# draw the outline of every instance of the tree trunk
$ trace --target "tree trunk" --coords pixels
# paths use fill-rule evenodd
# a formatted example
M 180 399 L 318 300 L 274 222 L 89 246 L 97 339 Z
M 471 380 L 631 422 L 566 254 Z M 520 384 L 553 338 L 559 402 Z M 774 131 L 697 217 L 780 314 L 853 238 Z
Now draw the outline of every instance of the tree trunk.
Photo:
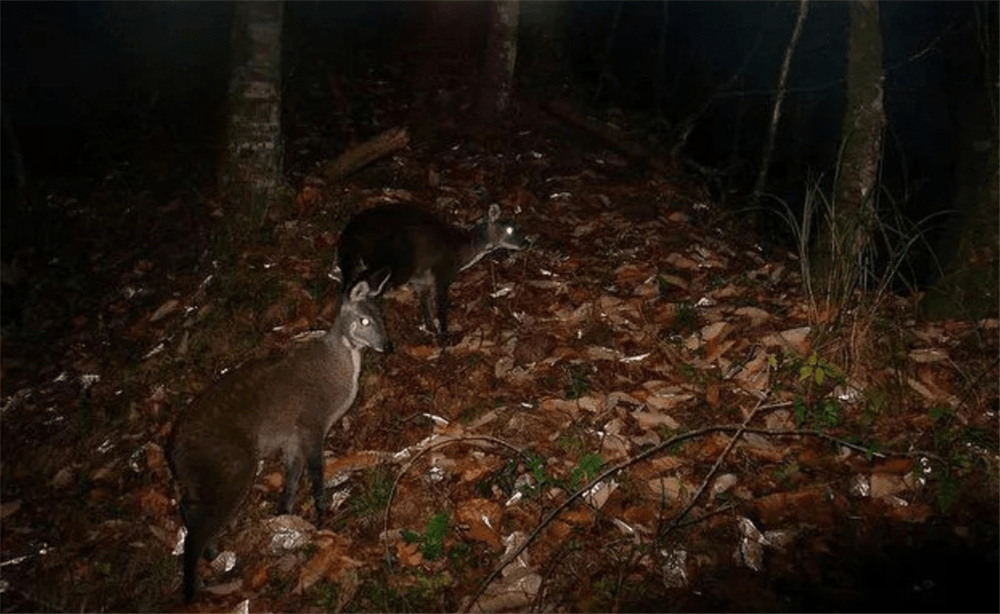
M 275 196 L 280 182 L 282 157 L 280 64 L 283 2 L 254 1 L 236 3 L 231 34 L 232 65 L 228 98 L 228 115 L 224 156 L 220 169 L 220 187 L 233 205 L 230 221 L 231 238 L 240 241 L 264 224 L 270 202 Z
M 817 243 L 812 251 L 811 266 L 813 288 L 824 289 L 825 310 L 835 312 L 852 293 L 867 271 L 871 271 L 873 238 L 877 225 L 876 210 L 877 176 L 885 121 L 882 90 L 883 76 L 882 44 L 877 0 L 864 0 L 849 3 L 850 24 L 849 29 L 847 83 L 847 108 L 842 129 L 840 167 L 831 202 L 822 212 Z
M 487 121 L 495 120 L 504 115 L 508 108 L 512 89 L 517 50 L 519 14 L 519 0 L 493 0 L 490 13 L 486 52 L 479 101 L 480 117 Z
M 944 273 L 921 303 L 921 312 L 930 317 L 978 319 L 997 316 L 1000 305 L 1000 281 L 997 274 L 1000 257 L 1000 176 L 997 171 L 1000 160 L 1000 146 L 998 142 L 997 89 L 996 71 L 1000 54 L 1000 43 L 995 33 L 998 11 L 994 3 L 974 4 L 979 44 L 979 57 L 954 59 L 982 72 L 982 87 L 972 88 L 952 102 L 957 132 L 956 138 L 957 148 L 954 167 L 956 175 L 956 189 L 951 208 L 958 213 L 936 248 Z

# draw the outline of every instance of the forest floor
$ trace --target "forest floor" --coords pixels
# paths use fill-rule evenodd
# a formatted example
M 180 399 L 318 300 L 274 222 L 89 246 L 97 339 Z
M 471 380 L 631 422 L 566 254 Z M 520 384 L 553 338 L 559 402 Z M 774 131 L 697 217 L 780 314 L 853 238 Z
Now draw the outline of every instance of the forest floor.
M 446 99 L 411 132 L 410 146 L 337 183 L 322 182 L 306 164 L 291 164 L 292 193 L 273 206 L 264 230 L 239 253 L 221 253 L 218 241 L 235 206 L 191 189 L 170 191 L 168 162 L 158 188 L 130 181 L 127 171 L 109 173 L 83 197 L 56 190 L 46 202 L 64 214 L 65 231 L 44 262 L 34 264 L 24 320 L 2 337 L 2 443 L 0 600 L 3 611 L 860 611 L 998 611 L 998 321 L 922 321 L 913 298 L 892 296 L 833 322 L 810 300 L 795 253 L 760 250 L 745 221 L 711 201 L 702 185 L 677 171 L 648 169 L 528 105 L 502 128 L 465 138 Z M 289 348 L 295 335 L 330 324 L 340 290 L 328 277 L 339 231 L 350 212 L 388 201 L 412 202 L 466 227 L 496 201 L 535 240 L 530 250 L 494 255 L 466 271 L 451 288 L 451 343 L 441 351 L 421 329 L 414 295 L 404 288 L 389 295 L 385 314 L 396 352 L 366 355 L 356 406 L 328 433 L 325 468 L 331 508 L 317 528 L 305 487 L 294 515 L 273 517 L 281 482 L 277 461 L 266 463 L 235 525 L 220 536 L 225 556 L 201 569 L 207 587 L 188 608 L 181 603 L 177 495 L 163 452 L 175 416 L 225 369 Z M 328 159 L 321 127 L 298 124 L 289 149 Z M 380 118 L 384 127 L 407 124 L 402 112 Z M 357 97 L 382 97 L 374 80 Z

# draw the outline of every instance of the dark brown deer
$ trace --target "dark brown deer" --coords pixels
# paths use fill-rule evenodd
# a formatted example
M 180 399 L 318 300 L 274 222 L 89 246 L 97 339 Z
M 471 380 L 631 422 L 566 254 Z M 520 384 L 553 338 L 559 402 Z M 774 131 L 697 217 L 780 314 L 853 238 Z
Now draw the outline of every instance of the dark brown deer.
M 251 363 L 232 372 L 212 386 L 185 410 L 174 426 L 168 451 L 171 467 L 181 491 L 181 510 L 186 531 L 183 560 L 183 591 L 185 602 L 191 602 L 198 585 L 197 562 L 222 527 L 232 519 L 248 493 L 260 460 L 280 450 L 284 460 L 284 487 L 279 506 L 281 514 L 290 512 L 304 468 L 308 468 L 318 523 L 322 516 L 324 495 L 322 455 L 326 433 L 350 408 L 357 394 L 362 348 L 384 351 L 388 343 L 382 318 L 374 297 L 381 292 L 388 278 L 387 271 L 368 280 L 359 280 L 343 298 L 332 328 L 322 336 L 302 343 L 281 358 Z
M 342 231 L 338 246 L 337 266 L 332 275 L 348 288 L 365 272 L 388 268 L 391 272 L 389 288 L 409 283 L 416 291 L 422 307 L 424 324 L 429 331 L 437 333 L 439 344 L 444 345 L 447 327 L 448 289 L 460 272 L 470 267 L 491 252 L 502 249 L 521 250 L 528 246 L 526 239 L 510 220 L 500 220 L 500 206 L 492 204 L 483 222 L 469 229 L 452 226 L 420 208 L 401 204 L 393 204 L 368 209 L 353 216 Z

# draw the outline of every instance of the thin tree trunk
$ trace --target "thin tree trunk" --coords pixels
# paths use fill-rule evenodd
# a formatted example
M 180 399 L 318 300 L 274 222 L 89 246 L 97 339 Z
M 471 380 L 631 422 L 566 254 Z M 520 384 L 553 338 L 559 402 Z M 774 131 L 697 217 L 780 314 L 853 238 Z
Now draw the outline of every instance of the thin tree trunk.
M 487 121 L 496 119 L 505 114 L 508 108 L 513 86 L 513 78 L 517 52 L 519 13 L 520 9 L 519 0 L 493 0 L 491 7 L 484 69 L 479 101 L 480 116 Z
M 620 0 L 616 5 L 615 12 L 603 53 L 599 60 L 599 71 L 598 85 L 593 99 L 595 104 L 600 100 L 605 88 L 605 81 L 610 82 L 613 86 L 617 87 L 617 79 L 614 75 L 611 63 L 611 55 L 614 45 L 614 41 L 618 31 L 618 27 L 623 9 L 624 2 Z
M 262 225 L 280 182 L 282 157 L 280 64 L 283 2 L 253 1 L 236 3 L 231 38 L 233 63 L 228 93 L 228 119 L 224 157 L 220 170 L 220 185 L 234 206 L 230 221 L 233 239 L 242 239 Z
M 801 0 L 799 13 L 794 30 L 786 51 L 779 78 L 771 123 L 766 144 L 762 154 L 762 159 L 760 168 L 753 192 L 753 200 L 758 201 L 764 189 L 775 142 L 777 129 L 780 122 L 783 103 L 786 92 L 787 79 L 792 58 L 803 28 L 809 10 L 809 0 Z
M 883 106 L 883 64 L 882 41 L 877 0 L 861 0 L 849 3 L 850 24 L 847 77 L 847 109 L 843 123 L 840 165 L 832 205 L 825 211 L 811 262 L 813 279 L 824 289 L 834 311 L 871 269 L 871 248 L 877 222 L 876 205 L 877 182 L 883 132 L 886 121 Z

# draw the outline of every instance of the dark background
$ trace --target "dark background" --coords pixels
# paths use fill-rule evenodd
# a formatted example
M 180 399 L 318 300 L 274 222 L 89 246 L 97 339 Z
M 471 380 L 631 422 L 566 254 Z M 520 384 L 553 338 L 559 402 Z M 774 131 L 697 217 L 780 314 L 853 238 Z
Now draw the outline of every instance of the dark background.
M 212 190 L 229 66 L 229 27 L 233 6 L 222 2 L 4 2 L 0 12 L 4 130 L 2 247 L 5 259 L 27 245 L 40 244 L 37 227 L 58 225 L 60 212 L 45 210 L 46 195 L 62 190 L 81 200 L 108 172 L 134 172 L 143 186 L 167 190 Z M 736 206 L 753 184 L 770 121 L 778 72 L 800 6 L 794 2 L 584 2 L 563 4 L 524 2 L 522 6 L 517 76 L 522 103 L 539 103 L 558 96 L 598 113 L 624 112 L 646 119 L 646 134 L 652 146 L 668 150 L 684 121 L 703 108 L 680 155 L 713 173 L 709 179 L 716 198 Z M 889 2 L 881 4 L 885 65 L 885 104 L 888 120 L 882 171 L 884 195 L 914 224 L 933 216 L 925 225 L 927 242 L 912 260 L 911 279 L 926 284 L 937 277 L 928 253 L 948 254 L 948 225 L 963 212 L 952 210 L 961 140 L 995 133 L 995 92 L 987 88 L 988 66 L 996 67 L 997 2 Z M 419 113 L 421 66 L 442 59 L 425 53 L 436 45 L 481 54 L 484 10 L 465 7 L 454 20 L 428 24 L 422 2 L 291 2 L 285 7 L 285 130 L 290 142 L 310 131 L 311 147 L 287 147 L 286 169 L 292 181 L 314 163 L 343 151 L 350 139 L 366 138 L 387 127 L 378 107 L 388 104 L 357 83 L 384 80 L 394 85 Z M 835 171 L 845 102 L 847 6 L 844 2 L 814 2 L 794 58 L 767 191 L 798 209 L 808 179 L 829 179 Z M 307 74 L 322 69 L 343 81 L 351 134 L 321 119 L 330 108 L 295 103 L 309 98 Z M 22 155 L 26 198 L 19 203 L 9 198 L 18 182 L 12 137 Z M 449 66 L 451 77 L 432 86 L 461 88 L 476 77 Z M 777 222 L 748 229 L 786 240 Z M 182 183 L 170 171 L 180 165 L 186 169 Z M 738 72 L 731 87 L 720 90 Z

